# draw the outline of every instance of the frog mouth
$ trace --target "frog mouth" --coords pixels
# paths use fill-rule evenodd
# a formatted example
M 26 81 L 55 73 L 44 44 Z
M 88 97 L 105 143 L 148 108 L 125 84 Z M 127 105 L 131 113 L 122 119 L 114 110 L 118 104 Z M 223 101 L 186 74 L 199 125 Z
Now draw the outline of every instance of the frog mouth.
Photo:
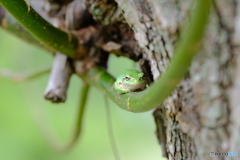
M 124 84 L 128 89 L 129 87 L 129 90 L 133 92 L 136 91 L 141 91 L 146 88 L 146 82 L 141 82 L 143 83 L 134 84 L 130 84 L 124 83 Z

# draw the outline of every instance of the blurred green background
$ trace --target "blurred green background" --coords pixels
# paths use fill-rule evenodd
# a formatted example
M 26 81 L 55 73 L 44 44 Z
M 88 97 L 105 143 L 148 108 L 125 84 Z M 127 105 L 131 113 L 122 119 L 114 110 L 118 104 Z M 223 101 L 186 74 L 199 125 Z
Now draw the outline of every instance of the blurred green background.
M 47 74 L 26 83 L 16 83 L 0 77 L 0 160 L 94 160 L 114 160 L 107 132 L 106 114 L 104 101 L 102 93 L 94 88 L 91 89 L 84 118 L 83 133 L 76 146 L 70 151 L 66 153 L 59 153 L 50 148 L 45 139 L 38 122 L 40 117 L 42 123 L 51 130 L 54 130 L 61 141 L 65 142 L 69 139 L 76 117 L 77 106 L 80 95 L 81 80 L 75 74 L 71 80 L 68 92 L 68 97 L 66 103 L 62 104 L 53 104 L 44 100 L 43 96 L 48 80 L 49 75 Z M 144 113 L 140 113 L 136 114 L 125 111 L 117 107 L 113 102 L 109 103 L 111 109 L 113 128 L 121 160 L 157 160 L 161 159 L 161 149 L 155 136 L 155 131 L 154 120 L 152 116 L 152 111 Z M 45 51 L 25 43 L 0 29 L 0 68 L 8 68 L 16 72 L 23 73 L 37 69 L 52 63 L 53 58 Z M 135 68 L 137 65 L 125 58 L 121 58 L 111 55 L 109 62 L 109 71 L 115 76 L 119 76 L 126 68 Z M 45 115 L 41 112 L 46 112 Z

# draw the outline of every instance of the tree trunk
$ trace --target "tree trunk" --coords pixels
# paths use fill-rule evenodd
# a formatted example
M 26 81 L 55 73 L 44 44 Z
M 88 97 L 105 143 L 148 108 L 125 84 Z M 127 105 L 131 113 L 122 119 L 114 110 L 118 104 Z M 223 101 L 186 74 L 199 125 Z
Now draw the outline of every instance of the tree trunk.
M 189 75 L 182 82 L 172 95 L 172 96 L 165 100 L 164 104 L 154 111 L 154 115 L 156 123 L 159 142 L 163 145 L 165 155 L 170 159 L 233 159 L 233 157 L 225 156 L 227 152 L 240 152 L 239 131 L 239 123 L 236 118 L 240 112 L 238 108 L 239 104 L 238 91 L 239 79 L 239 57 L 237 53 L 239 50 L 239 26 L 238 20 L 239 16 L 238 10 L 239 2 L 233 0 L 231 1 L 219 0 L 214 2 L 202 49 L 192 64 Z M 183 1 L 174 5 L 180 7 Z M 178 15 L 182 15 L 179 11 Z

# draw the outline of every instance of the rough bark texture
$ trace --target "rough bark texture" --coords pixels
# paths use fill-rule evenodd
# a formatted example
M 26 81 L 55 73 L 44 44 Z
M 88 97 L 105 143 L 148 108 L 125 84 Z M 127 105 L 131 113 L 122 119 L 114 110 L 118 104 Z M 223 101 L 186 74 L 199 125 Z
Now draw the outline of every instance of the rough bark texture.
M 238 65 L 237 60 L 239 59 L 237 53 L 239 51 L 238 44 L 233 42 L 234 35 L 238 28 L 234 28 L 237 6 L 237 1 L 231 1 L 219 0 L 214 2 L 206 35 L 203 44 L 203 48 L 192 64 L 188 78 L 184 80 L 172 96 L 168 98 L 162 106 L 154 112 L 157 126 L 157 132 L 161 144 L 166 144 L 166 150 L 169 159 L 234 159 L 234 157 L 218 156 L 210 157 L 210 152 L 239 152 L 240 148 L 238 134 L 239 136 L 239 124 L 236 120 L 239 113 L 239 105 L 237 95 L 238 90 L 237 86 L 239 82 L 237 81 L 238 69 L 236 68 Z M 162 132 L 166 132 L 165 136 Z M 164 127 L 161 123 L 165 124 Z
M 234 46 L 233 36 L 238 28 L 234 28 L 235 19 L 237 11 L 237 1 L 226 1 L 222 0 L 218 1 L 215 1 L 208 29 L 204 43 L 204 48 L 193 63 L 191 70 L 195 93 L 198 102 L 197 111 L 199 115 L 199 121 L 201 124 L 201 130 L 196 134 L 195 145 L 197 146 L 198 154 L 201 159 L 210 159 L 208 155 L 210 151 L 221 152 L 240 152 L 239 139 L 235 134 L 239 134 L 239 123 L 235 122 L 237 118 L 236 114 L 240 114 L 238 108 L 240 104 L 232 103 L 238 99 L 236 93 L 232 94 L 234 92 L 239 89 L 235 87 L 237 82 L 235 78 L 239 71 L 236 67 L 237 63 L 238 54 L 236 54 L 239 50 L 236 44 Z M 230 157 L 222 157 L 222 159 L 230 159 Z M 217 156 L 212 159 L 220 159 Z
M 214 0 L 213 6 L 202 49 L 194 60 L 189 73 L 168 99 L 155 110 L 153 114 L 156 124 L 156 134 L 162 149 L 163 156 L 171 160 L 189 159 L 193 160 L 202 159 L 233 159 L 233 157 L 221 156 L 210 157 L 210 151 L 219 152 L 236 152 L 240 153 L 240 123 L 238 119 L 240 112 L 239 106 L 240 102 L 239 94 L 240 80 L 240 57 L 238 53 L 240 50 L 240 2 L 236 0 Z M 58 27 L 72 32 L 81 37 L 86 37 L 84 42 L 88 47 L 88 54 L 78 59 L 72 61 L 75 72 L 80 75 L 88 68 L 94 65 L 100 65 L 105 66 L 109 52 L 121 56 L 125 56 L 135 61 L 138 61 L 141 68 L 146 75 L 149 84 L 153 83 L 166 69 L 170 61 L 174 51 L 176 43 L 185 27 L 186 22 L 191 21 L 190 12 L 195 6 L 194 2 L 190 0 L 93 0 L 78 1 L 64 0 L 59 1 L 51 0 L 44 0 L 45 6 L 45 10 L 52 19 L 56 18 L 58 21 Z M 2 12 L 0 8 L 0 16 Z

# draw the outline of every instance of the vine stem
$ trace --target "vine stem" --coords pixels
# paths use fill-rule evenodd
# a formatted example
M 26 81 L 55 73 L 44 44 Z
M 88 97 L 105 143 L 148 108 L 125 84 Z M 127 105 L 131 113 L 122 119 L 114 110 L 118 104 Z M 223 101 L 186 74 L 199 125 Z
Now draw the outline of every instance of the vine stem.
M 69 37 L 69 33 L 67 33 L 53 26 L 44 19 L 33 9 L 32 8 L 29 3 L 23 0 L 0 0 L 0 5 L 2 5 L 13 17 L 17 19 L 20 24 L 38 40 L 46 46 L 55 51 L 57 51 L 70 57 L 74 57 L 77 52 L 78 48 L 78 39 L 73 35 L 71 35 L 71 40 Z
M 179 83 L 188 71 L 191 64 L 193 58 L 197 53 L 200 47 L 201 42 L 205 27 L 207 23 L 211 5 L 211 0 L 198 0 L 196 8 L 194 11 L 191 21 L 189 25 L 184 32 L 177 46 L 172 59 L 165 73 L 154 83 L 147 89 L 141 92 L 132 92 L 125 94 L 118 94 L 114 89 L 114 84 L 115 78 L 102 69 L 97 67 L 91 69 L 83 78 L 89 83 L 94 85 L 108 95 L 109 98 L 114 101 L 117 105 L 126 110 L 132 112 L 145 112 L 155 108 L 164 101 L 164 99 L 168 97 Z
M 50 73 L 51 68 L 50 64 L 49 66 L 45 66 L 33 71 L 26 73 L 22 74 L 16 73 L 8 69 L 0 68 L 0 77 L 4 78 L 9 79 L 16 82 L 23 82 L 31 80 L 48 73 Z
M 115 78 L 101 68 L 97 67 L 94 67 L 87 72 L 82 78 L 88 83 L 95 86 L 107 94 L 107 96 L 123 109 L 133 112 L 145 112 L 155 108 L 165 100 L 172 92 L 187 72 L 191 64 L 193 57 L 197 54 L 208 18 L 212 0 L 198 0 L 197 5 L 189 25 L 186 29 L 180 40 L 169 65 L 165 73 L 154 83 L 147 89 L 141 92 L 133 92 L 125 94 L 118 94 L 114 89 L 114 84 Z M 77 51 L 78 45 L 77 39 L 73 36 L 71 42 L 68 37 L 68 34 L 54 27 L 47 22 L 32 9 L 26 1 L 22 0 L 0 0 L 0 4 L 7 10 L 35 37 L 43 43 L 54 50 L 56 50 L 68 56 L 73 57 Z

